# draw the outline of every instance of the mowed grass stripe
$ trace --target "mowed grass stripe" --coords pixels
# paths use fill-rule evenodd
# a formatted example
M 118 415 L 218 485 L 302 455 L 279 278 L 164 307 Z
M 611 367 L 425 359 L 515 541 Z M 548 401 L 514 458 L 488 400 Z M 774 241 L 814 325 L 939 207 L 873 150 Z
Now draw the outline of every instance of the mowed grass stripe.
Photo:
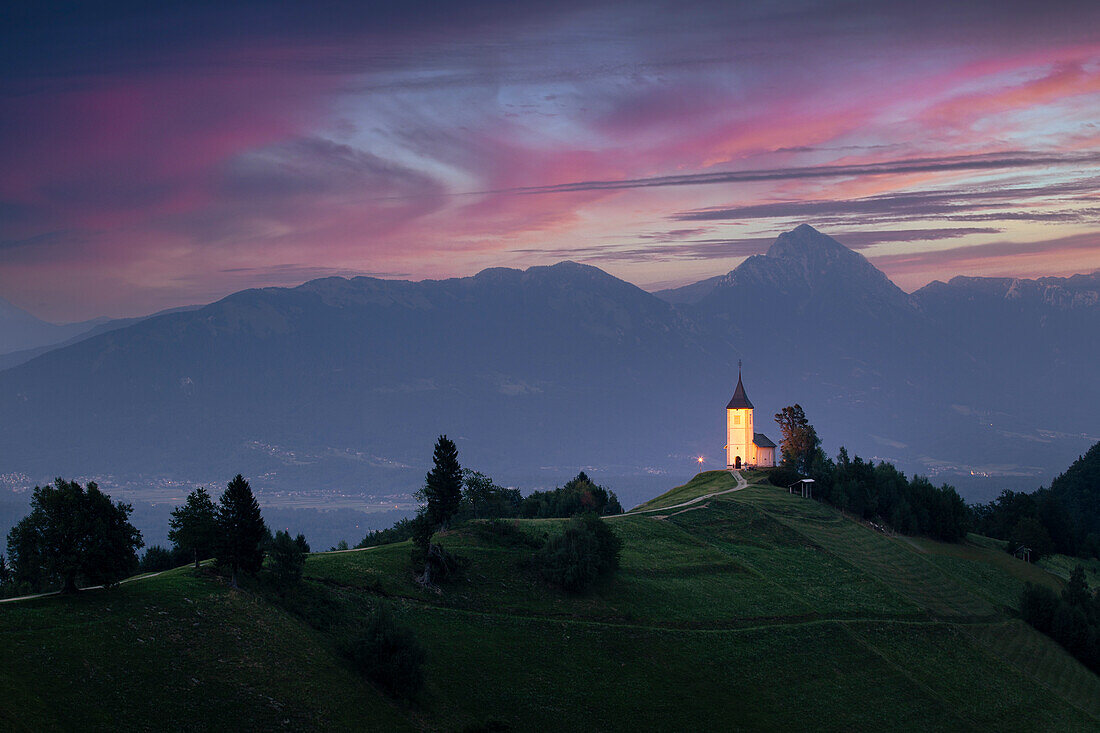
M 949 623 L 931 624 L 911 629 L 908 633 L 900 634 L 892 627 L 874 622 L 853 622 L 844 624 L 884 657 L 900 667 L 925 690 L 943 701 L 945 705 L 962 713 L 977 730 L 1018 731 L 1022 733 L 1037 730 L 1094 730 L 1097 720 L 1059 695 L 1051 695 L 1032 678 L 985 649 L 969 632 L 972 628 Z
M 752 487 L 721 499 L 727 501 L 752 504 L 829 552 L 859 567 L 936 615 L 956 614 L 963 616 L 990 617 L 997 613 L 996 608 L 984 598 L 962 586 L 916 550 L 902 542 L 882 535 L 845 517 L 838 512 L 815 501 L 790 496 L 782 490 L 762 487 Z
M 581 730 L 631 731 L 662 730 L 958 730 L 960 716 L 914 688 L 909 680 L 857 643 L 837 623 L 820 623 L 799 627 L 707 632 L 613 628 L 536 619 L 454 618 L 456 611 L 422 608 L 402 611 L 433 651 L 426 702 L 446 729 L 458 729 L 469 720 L 496 718 L 518 730 L 566 731 Z M 485 680 L 507 680 L 507 684 L 488 685 Z M 466 669 L 478 669 L 478 675 L 465 674 Z
M 762 581 L 786 592 L 808 608 L 826 617 L 858 613 L 869 616 L 894 616 L 922 614 L 922 609 L 858 567 L 825 552 L 801 535 L 750 504 L 731 502 L 715 502 L 708 510 L 667 520 L 709 541 L 717 548 L 753 570 Z
M 1039 684 L 1043 685 L 1095 719 L 1100 724 L 1100 678 L 1077 661 L 1057 643 L 1036 631 L 1020 620 L 1012 620 L 999 624 L 968 627 L 968 633 L 990 653 L 996 655 Z

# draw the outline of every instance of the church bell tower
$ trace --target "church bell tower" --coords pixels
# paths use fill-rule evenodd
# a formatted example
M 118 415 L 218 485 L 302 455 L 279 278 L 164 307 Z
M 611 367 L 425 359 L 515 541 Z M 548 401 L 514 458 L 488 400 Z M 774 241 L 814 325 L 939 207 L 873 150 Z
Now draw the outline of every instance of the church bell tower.
M 738 469 L 744 466 L 756 465 L 756 447 L 754 443 L 753 411 L 754 407 L 747 397 L 741 378 L 741 361 L 739 360 L 738 382 L 733 396 L 726 407 L 727 425 L 727 468 Z

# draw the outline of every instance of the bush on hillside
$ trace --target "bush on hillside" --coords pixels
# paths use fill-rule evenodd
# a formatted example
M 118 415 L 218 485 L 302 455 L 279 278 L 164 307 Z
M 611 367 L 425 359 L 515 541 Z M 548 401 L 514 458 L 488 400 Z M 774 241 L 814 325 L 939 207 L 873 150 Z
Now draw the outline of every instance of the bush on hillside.
M 1026 547 L 1031 550 L 1030 560 L 1034 562 L 1053 551 L 1054 544 L 1046 528 L 1036 516 L 1025 516 L 1019 520 L 1009 533 L 1006 551 L 1013 555 L 1019 547 Z
M 414 518 L 402 518 L 394 523 L 390 528 L 368 531 L 364 537 L 355 547 L 359 549 L 380 545 L 396 543 L 411 539 L 414 532 Z
M 471 524 L 473 534 L 484 543 L 493 545 L 513 547 L 520 547 L 525 546 L 538 547 L 540 543 L 538 539 L 519 529 L 516 522 L 499 519 L 491 519 L 483 522 L 475 522 Z
M 500 487 L 489 477 L 479 472 L 468 469 L 462 471 L 463 479 L 462 499 L 456 517 L 462 519 L 506 518 L 518 516 L 523 501 L 521 492 L 517 489 Z
M 440 543 L 430 542 L 427 548 L 416 546 L 413 550 L 411 561 L 414 569 L 420 573 L 416 576 L 417 582 L 425 586 L 430 586 L 452 580 L 460 576 L 467 566 L 466 559 L 448 551 Z
M 152 545 L 146 550 L 139 563 L 138 568 L 140 572 L 159 572 L 172 569 L 187 564 L 191 561 L 191 555 L 187 550 L 179 548 L 169 549 L 159 545 Z
M 801 478 L 800 474 L 792 468 L 782 465 L 771 469 L 768 473 L 768 480 L 772 485 L 783 488 L 788 488 Z
M 596 484 L 582 471 L 574 478 L 561 487 L 550 491 L 535 491 L 523 500 L 521 511 L 522 517 L 533 518 L 568 517 L 588 513 L 604 516 L 623 513 L 623 508 L 614 492 Z
M 534 559 L 534 563 L 540 575 L 548 582 L 570 593 L 582 593 L 591 588 L 600 577 L 610 575 L 618 568 L 622 543 L 607 524 L 592 513 L 571 519 L 562 534 L 549 537 Z
M 271 558 L 271 572 L 279 586 L 284 587 L 294 585 L 301 581 L 306 558 L 310 547 L 301 533 L 295 538 L 291 538 L 289 532 L 281 530 L 276 532 L 273 539 L 268 548 L 268 553 Z
M 412 699 L 423 686 L 426 652 L 411 630 L 399 624 L 390 606 L 382 603 L 374 612 L 365 630 L 351 641 L 349 656 L 356 667 L 370 680 L 393 696 Z

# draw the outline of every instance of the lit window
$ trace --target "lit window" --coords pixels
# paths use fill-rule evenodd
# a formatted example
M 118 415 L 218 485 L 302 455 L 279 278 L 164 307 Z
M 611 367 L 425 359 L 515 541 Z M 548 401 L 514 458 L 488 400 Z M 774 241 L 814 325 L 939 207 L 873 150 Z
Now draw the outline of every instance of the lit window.
M 734 424 L 736 425 L 740 425 L 741 423 L 740 415 L 735 415 L 734 418 Z

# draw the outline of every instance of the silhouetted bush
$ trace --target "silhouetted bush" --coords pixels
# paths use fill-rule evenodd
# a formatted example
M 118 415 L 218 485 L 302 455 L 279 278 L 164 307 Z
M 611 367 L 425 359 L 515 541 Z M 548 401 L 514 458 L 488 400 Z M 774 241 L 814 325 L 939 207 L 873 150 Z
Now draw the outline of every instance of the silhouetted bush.
M 456 517 L 460 519 L 479 518 L 504 518 L 518 516 L 523 501 L 521 492 L 517 489 L 501 487 L 495 484 L 491 477 L 469 469 L 464 469 L 462 473 L 463 477 L 462 499 Z
M 515 522 L 498 519 L 492 519 L 487 521 L 471 523 L 472 531 L 479 539 L 486 543 L 501 546 L 520 547 L 525 546 L 536 547 L 540 546 L 540 540 L 519 529 Z
M 420 572 L 416 579 L 423 585 L 431 585 L 449 581 L 461 575 L 467 564 L 465 559 L 448 551 L 441 544 L 432 542 L 426 549 L 415 545 L 411 558 L 412 566 Z
M 611 574 L 618 568 L 622 542 L 605 523 L 593 514 L 572 518 L 561 535 L 550 536 L 533 560 L 539 573 L 546 581 L 572 593 L 582 593 L 591 588 L 599 577 Z
M 412 538 L 414 531 L 414 518 L 402 518 L 389 528 L 378 530 L 369 531 L 355 547 L 360 549 L 373 546 L 401 542 Z
M 773 485 L 783 488 L 787 488 L 797 482 L 801 477 L 799 473 L 792 468 L 785 466 L 779 466 L 770 470 L 768 474 L 769 482 Z
M 191 554 L 185 549 L 178 548 L 170 549 L 157 545 L 152 545 L 146 550 L 139 563 L 138 568 L 140 572 L 160 572 L 191 563 Z
M 426 652 L 411 630 L 400 625 L 389 605 L 381 604 L 374 612 L 365 630 L 354 639 L 350 645 L 349 656 L 356 667 L 369 679 L 392 695 L 405 698 L 412 698 L 423 687 Z
M 561 487 L 550 491 L 535 491 L 524 499 L 521 508 L 521 515 L 528 518 L 559 517 L 568 517 L 590 512 L 604 516 L 623 513 L 623 508 L 614 492 L 596 484 L 582 471 L 574 478 Z
M 309 547 L 302 533 L 292 539 L 288 532 L 280 530 L 276 532 L 268 548 L 268 553 L 271 559 L 271 571 L 278 584 L 283 587 L 296 584 L 301 580 Z

